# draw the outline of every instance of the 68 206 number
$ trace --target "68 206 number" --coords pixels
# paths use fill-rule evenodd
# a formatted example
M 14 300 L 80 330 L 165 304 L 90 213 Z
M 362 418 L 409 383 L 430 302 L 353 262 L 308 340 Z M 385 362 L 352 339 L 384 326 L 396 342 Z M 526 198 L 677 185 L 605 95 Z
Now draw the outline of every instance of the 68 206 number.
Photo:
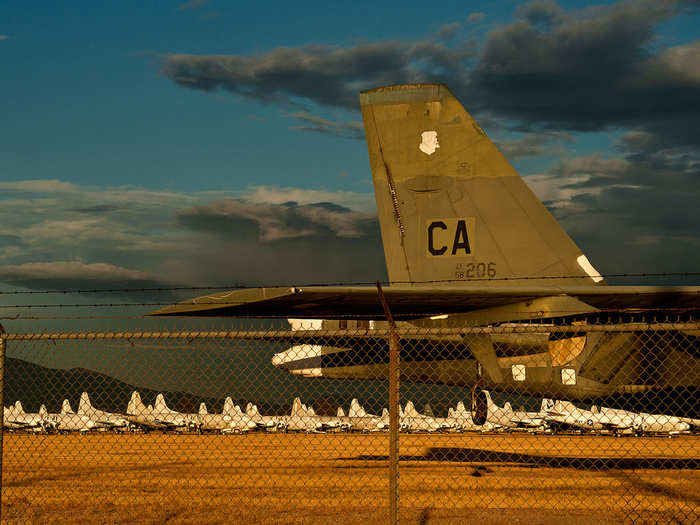
M 459 264 L 455 273 L 455 279 L 468 279 L 491 278 L 495 278 L 497 274 L 496 266 L 496 262 L 480 262 L 476 263 L 471 263 Z

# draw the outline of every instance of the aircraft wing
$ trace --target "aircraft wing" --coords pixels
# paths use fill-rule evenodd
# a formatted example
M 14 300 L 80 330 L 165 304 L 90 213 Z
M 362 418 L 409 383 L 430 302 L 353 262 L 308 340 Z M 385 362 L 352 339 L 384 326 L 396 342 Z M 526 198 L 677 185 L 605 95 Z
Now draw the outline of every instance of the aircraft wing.
M 603 310 L 675 309 L 700 309 L 700 287 L 616 286 L 513 286 L 509 286 L 487 285 L 476 285 L 472 287 L 422 286 L 387 286 L 383 290 L 394 317 L 401 319 L 466 312 L 530 301 L 546 297 L 572 297 L 594 309 Z M 343 317 L 375 319 L 385 316 L 375 286 L 300 286 L 294 287 L 252 288 L 207 295 L 185 301 L 154 311 L 150 315 L 165 316 L 261 317 L 304 318 L 329 319 Z

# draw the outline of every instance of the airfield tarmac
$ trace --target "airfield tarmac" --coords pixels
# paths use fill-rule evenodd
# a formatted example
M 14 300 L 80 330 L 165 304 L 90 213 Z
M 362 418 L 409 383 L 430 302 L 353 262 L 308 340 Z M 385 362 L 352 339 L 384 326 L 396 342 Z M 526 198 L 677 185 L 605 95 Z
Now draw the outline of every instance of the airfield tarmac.
M 90 433 L 82 435 L 31 435 L 8 432 L 4 437 L 3 522 L 174 523 L 385 523 L 387 519 L 388 469 L 387 460 L 388 434 L 257 434 L 231 435 Z M 590 435 L 535 435 L 515 434 L 401 434 L 400 490 L 402 523 L 573 523 L 648 522 L 691 523 L 700 521 L 700 436 L 622 438 Z

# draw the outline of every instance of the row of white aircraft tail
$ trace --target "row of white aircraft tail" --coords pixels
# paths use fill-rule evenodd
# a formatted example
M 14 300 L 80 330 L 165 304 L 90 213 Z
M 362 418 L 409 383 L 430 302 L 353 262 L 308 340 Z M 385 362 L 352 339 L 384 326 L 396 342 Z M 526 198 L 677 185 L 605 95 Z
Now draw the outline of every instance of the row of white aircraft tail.
M 124 414 L 110 413 L 93 407 L 86 392 L 81 395 L 77 413 L 73 411 L 68 400 L 64 400 L 61 413 L 49 413 L 43 404 L 37 413 L 26 413 L 20 401 L 4 409 L 4 424 L 6 428 L 33 431 L 71 431 L 144 429 L 212 431 L 227 433 L 266 430 L 314 432 L 333 430 L 382 431 L 389 429 L 389 411 L 385 408 L 380 415 L 368 414 L 356 398 L 352 400 L 347 414 L 339 407 L 335 416 L 317 415 L 312 407 L 303 404 L 299 398 L 295 398 L 289 415 L 262 415 L 255 404 L 248 403 L 245 411 L 227 396 L 221 413 L 210 413 L 202 402 L 197 413 L 180 413 L 169 408 L 162 393 L 157 395 L 154 405 L 144 405 L 138 392 L 133 392 Z M 473 420 L 471 411 L 460 400 L 455 408 L 449 408 L 447 417 L 435 417 L 428 404 L 421 415 L 410 400 L 404 407 L 399 407 L 399 425 L 402 432 L 525 430 L 554 432 L 560 430 L 605 431 L 621 434 L 636 434 L 655 433 L 676 434 L 700 428 L 700 420 L 657 414 L 636 413 L 624 410 L 593 406 L 590 410 L 582 409 L 567 401 L 543 399 L 539 412 L 515 411 L 508 401 L 501 407 L 493 401 L 488 391 L 480 391 L 486 402 L 485 420 L 478 424 Z

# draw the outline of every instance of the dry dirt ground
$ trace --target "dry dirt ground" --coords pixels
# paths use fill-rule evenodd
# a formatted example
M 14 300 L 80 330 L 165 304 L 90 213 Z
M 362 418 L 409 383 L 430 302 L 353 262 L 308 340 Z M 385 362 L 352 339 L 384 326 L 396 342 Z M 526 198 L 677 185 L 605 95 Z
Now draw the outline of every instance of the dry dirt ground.
M 33 435 L 5 434 L 2 507 L 3 523 L 257 523 L 312 524 L 386 523 L 388 506 L 388 438 L 387 434 L 277 434 L 213 435 L 140 434 Z M 400 436 L 400 510 L 402 523 L 539 523 L 543 524 L 633 522 L 697 523 L 700 519 L 700 436 L 617 438 L 610 436 L 437 434 Z

